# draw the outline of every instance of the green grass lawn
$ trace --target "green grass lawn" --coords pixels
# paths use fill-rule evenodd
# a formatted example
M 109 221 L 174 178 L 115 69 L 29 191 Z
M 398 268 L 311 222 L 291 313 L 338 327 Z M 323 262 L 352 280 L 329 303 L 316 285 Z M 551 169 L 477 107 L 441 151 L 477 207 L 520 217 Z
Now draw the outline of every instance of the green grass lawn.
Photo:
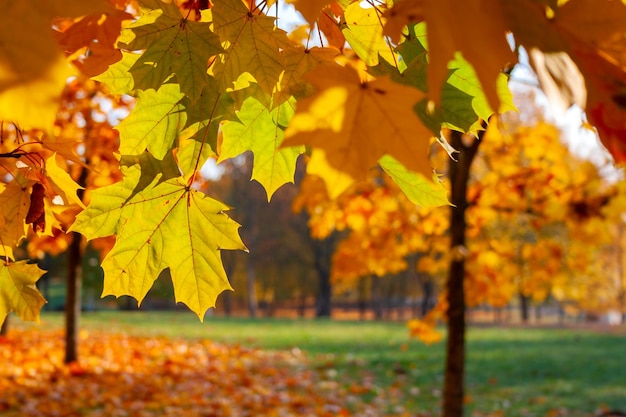
M 444 344 L 426 345 L 408 339 L 408 332 L 404 323 L 313 320 L 216 318 L 208 316 L 202 324 L 191 312 L 141 312 L 100 312 L 83 314 L 81 323 L 82 329 L 130 333 L 136 335 L 164 335 L 177 338 L 202 338 L 269 349 L 300 349 L 312 357 L 320 372 L 347 385 L 353 382 L 368 386 L 372 399 L 379 390 L 393 391 L 403 406 L 414 413 L 424 412 L 426 416 L 438 412 L 443 376 Z M 603 407 L 626 410 L 626 332 L 603 332 L 591 330 L 520 328 L 471 328 L 468 335 L 467 382 L 469 416 L 505 415 L 510 416 L 591 416 Z M 60 313 L 43 313 L 41 327 L 53 328 L 63 325 Z M 24 326 L 14 319 L 13 326 Z M 368 399 L 367 392 L 358 394 Z

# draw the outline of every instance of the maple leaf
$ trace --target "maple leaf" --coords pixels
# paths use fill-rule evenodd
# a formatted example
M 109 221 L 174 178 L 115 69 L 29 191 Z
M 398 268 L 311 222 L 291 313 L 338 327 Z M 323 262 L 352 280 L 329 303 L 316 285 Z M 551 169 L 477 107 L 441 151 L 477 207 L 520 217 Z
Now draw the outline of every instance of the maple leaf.
M 140 58 L 139 54 L 121 51 L 122 55 L 121 59 L 112 65 L 109 66 L 107 70 L 96 76 L 92 77 L 92 79 L 103 83 L 112 94 L 129 94 L 135 89 L 135 82 L 131 70 Z
M 335 0 L 287 0 L 287 3 L 290 3 L 294 5 L 296 9 L 304 18 L 309 24 L 310 27 L 313 28 L 321 13 L 323 9 L 330 5 Z
M 17 122 L 24 128 L 36 128 L 51 129 L 65 82 L 71 72 L 50 30 L 53 17 L 77 17 L 95 12 L 101 12 L 107 9 L 103 1 L 84 2 L 80 0 L 60 1 L 50 1 L 41 0 L 30 3 L 12 2 L 3 5 L 3 10 L 0 16 L 0 72 L 0 113 L 3 119 Z
M 379 61 L 379 56 L 388 62 L 393 63 L 397 62 L 392 45 L 383 37 L 383 28 L 384 20 L 381 13 L 377 8 L 371 7 L 363 8 L 360 2 L 356 2 L 349 5 L 344 11 L 345 21 L 345 27 L 342 31 L 348 42 L 358 56 L 369 66 L 377 65 Z
M 29 264 L 25 261 L 11 262 L 5 261 L 0 264 L 0 322 L 4 321 L 8 312 L 13 311 L 25 321 L 39 321 L 39 315 L 42 307 L 46 302 L 44 298 L 34 285 L 45 272 L 39 268 L 36 264 Z
M 334 16 L 331 15 L 331 13 L 324 11 L 320 16 L 318 22 L 318 26 L 319 30 L 323 33 L 327 40 L 330 46 L 334 47 L 341 51 L 342 51 L 346 43 L 346 40 L 339 23 Z M 340 16 L 344 15 L 342 9 Z
M 269 201 L 276 190 L 283 185 L 294 181 L 295 168 L 297 157 L 304 152 L 304 146 L 279 149 L 284 137 L 283 130 L 293 114 L 293 103 L 287 102 L 271 111 L 252 96 L 245 101 L 238 113 L 239 122 L 233 121 L 227 122 L 222 126 L 223 138 L 218 163 L 226 159 L 235 157 L 249 150 L 253 152 L 254 158 L 252 177 L 264 186 Z
M 164 84 L 157 90 L 150 89 L 137 92 L 137 103 L 133 112 L 115 128 L 120 132 L 120 146 L 119 150 L 121 154 L 130 155 L 140 154 L 147 150 L 158 159 L 162 159 L 171 149 L 174 145 L 179 133 L 186 124 L 187 115 L 181 102 L 184 96 L 178 84 Z
M 334 199 L 350 188 L 355 183 L 355 179 L 348 174 L 332 166 L 328 161 L 325 150 L 318 148 L 313 148 L 311 151 L 311 155 L 307 165 L 307 174 L 316 176 L 322 179 L 326 187 L 326 191 L 331 199 Z
M 223 249 L 235 249 L 246 250 L 238 234 L 238 225 L 224 213 L 229 209 L 223 204 L 205 196 L 190 187 L 172 172 L 159 172 L 160 163 L 147 153 L 129 161 L 121 160 L 124 179 L 121 184 L 116 184 L 93 191 L 90 205 L 78 216 L 71 230 L 78 231 L 90 239 L 116 234 L 116 243 L 102 263 L 105 276 L 103 295 L 131 295 L 141 302 L 157 277 L 166 268 L 170 269 L 177 303 L 183 302 L 202 319 L 207 309 L 214 306 L 218 293 L 231 288 L 224 271 L 219 254 Z M 148 186 L 138 184 L 153 179 Z
M 306 95 L 309 84 L 302 78 L 304 74 L 312 70 L 322 63 L 327 62 L 332 62 L 334 57 L 338 55 L 339 51 L 333 48 L 325 48 L 315 47 L 308 49 L 301 47 L 296 47 L 288 50 L 283 53 L 284 63 L 285 67 L 278 86 L 278 90 L 273 96 L 273 105 L 280 105 L 292 96 L 298 98 Z
M 210 158 L 216 156 L 217 140 L 221 120 L 237 119 L 233 112 L 233 100 L 230 96 L 219 91 L 215 80 L 211 77 L 209 86 L 205 88 L 195 105 L 190 105 L 185 98 L 182 102 L 187 111 L 187 127 L 180 133 L 176 158 L 185 179 L 191 178 L 204 164 Z
M 400 163 L 392 157 L 387 155 L 382 157 L 379 162 L 381 167 L 400 188 L 411 202 L 421 207 L 437 207 L 450 204 L 447 195 L 447 190 L 437 178 L 433 181 L 413 172 L 409 171 Z
M 0 242 L 4 245 L 16 246 L 26 236 L 27 226 L 25 220 L 30 204 L 30 194 L 27 188 L 28 181 L 21 176 L 15 180 L 10 182 L 2 187 L 0 191 L 0 204 L 4 218 L 3 226 L 0 230 Z
M 402 0 L 403 6 L 394 14 L 399 18 L 404 15 L 407 21 L 414 21 L 416 12 L 421 4 L 422 17 L 426 23 L 428 35 L 429 48 L 428 88 L 429 96 L 438 104 L 441 97 L 441 86 L 448 76 L 448 62 L 454 58 L 457 51 L 473 66 L 491 108 L 498 109 L 500 100 L 496 91 L 496 81 L 499 74 L 506 65 L 517 61 L 505 37 L 507 29 L 503 16 L 501 0 L 491 0 L 486 3 L 482 0 L 469 0 L 465 1 L 449 0 Z M 487 55 L 484 50 L 490 50 Z
M 292 47 L 284 31 L 275 27 L 275 19 L 267 16 L 253 14 L 240 0 L 224 0 L 216 3 L 212 10 L 214 29 L 222 41 L 229 44 L 220 60 L 215 63 L 213 70 L 223 89 L 232 89 L 236 82 L 242 74 L 249 73 L 264 91 L 271 94 L 278 82 L 284 66 L 281 52 Z
M 144 0 L 140 2 L 142 13 L 140 19 L 130 25 L 123 31 L 119 41 L 120 46 L 128 50 L 135 51 L 144 51 L 130 69 L 134 79 L 134 87 L 145 90 L 151 88 L 158 89 L 171 74 L 175 74 L 182 92 L 195 102 L 208 82 L 207 70 L 209 58 L 223 51 L 219 39 L 211 30 L 209 22 L 197 22 L 188 20 L 183 17 L 175 2 L 166 3 L 159 0 Z
M 393 156 L 409 169 L 421 173 L 428 178 L 433 174 L 428 158 L 429 139 L 433 135 L 421 122 L 413 111 L 413 106 L 424 96 L 416 89 L 394 83 L 385 77 L 363 83 L 354 68 L 323 64 L 305 76 L 316 88 L 315 94 L 298 102 L 297 111 L 288 128 L 283 146 L 308 145 L 324 149 L 329 164 L 356 179 L 365 178 L 369 169 L 375 166 L 380 158 L 386 154 Z
M 489 104 L 474 70 L 464 58 L 457 54 L 454 60 L 450 61 L 448 65 L 448 77 L 442 88 L 440 103 L 436 106 L 432 106 L 427 99 L 422 100 L 415 109 L 418 115 L 422 120 L 435 134 L 439 133 L 442 127 L 465 132 L 475 133 L 482 128 L 482 121 L 488 120 L 494 111 Z M 397 49 L 405 68 L 401 70 L 383 60 L 369 71 L 374 75 L 389 75 L 393 81 L 407 85 L 411 85 L 425 92 L 427 91 L 427 69 L 426 26 L 422 24 L 409 25 L 405 41 L 400 44 Z M 508 78 L 503 74 L 499 74 L 497 81 L 497 91 L 500 101 L 499 114 L 516 109 L 513 103 L 513 98 L 508 86 Z
M 71 61 L 86 75 L 93 76 L 102 73 L 112 64 L 121 59 L 121 51 L 115 47 L 123 21 L 132 19 L 132 15 L 122 10 L 115 9 L 105 14 L 92 14 L 81 18 L 61 32 L 55 32 L 57 43 L 69 54 L 76 58 Z M 76 57 L 77 52 L 85 51 L 84 56 Z
M 84 208 L 82 201 L 77 194 L 77 189 L 83 189 L 83 187 L 79 186 L 70 176 L 67 171 L 58 166 L 56 159 L 56 154 L 54 154 L 46 160 L 45 175 L 50 179 L 56 192 L 56 195 L 63 197 L 63 201 L 67 204 L 71 203 L 76 204 L 80 207 Z
M 626 161 L 626 129 L 624 122 L 623 90 L 626 85 L 626 74 L 624 67 L 626 60 L 622 39 L 626 22 L 626 5 L 619 1 L 603 2 L 600 8 L 598 3 L 590 0 L 573 0 L 554 10 L 554 16 L 546 16 L 541 6 L 527 0 L 518 11 L 509 4 L 504 3 L 507 23 L 515 33 L 516 39 L 528 49 L 537 48 L 546 53 L 563 51 L 568 54 L 585 78 L 587 97 L 585 108 L 590 121 L 597 127 L 601 140 L 618 161 Z M 558 78 L 559 83 L 571 84 L 576 89 L 575 78 L 571 80 Z M 575 96 L 566 97 L 562 96 L 568 106 Z
M 383 30 L 383 34 L 390 37 L 395 43 L 400 43 L 401 39 L 402 39 L 403 29 L 413 23 L 423 20 L 423 8 L 422 1 L 402 0 L 401 1 L 395 2 L 392 7 L 386 10 L 383 14 L 386 23 L 385 24 Z

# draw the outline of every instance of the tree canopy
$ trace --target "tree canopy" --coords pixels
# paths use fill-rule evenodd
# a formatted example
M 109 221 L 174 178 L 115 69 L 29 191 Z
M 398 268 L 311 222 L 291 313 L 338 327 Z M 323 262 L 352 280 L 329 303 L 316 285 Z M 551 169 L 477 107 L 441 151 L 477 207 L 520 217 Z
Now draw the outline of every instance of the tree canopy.
M 115 235 L 115 243 L 102 264 L 105 274 L 104 294 L 130 295 L 141 301 L 161 271 L 170 269 L 176 297 L 202 318 L 220 292 L 230 288 L 220 256 L 221 250 L 246 250 L 238 232 L 239 225 L 228 217 L 229 207 L 197 190 L 201 169 L 210 157 L 220 162 L 250 150 L 254 156 L 253 178 L 264 186 L 268 199 L 284 184 L 293 181 L 297 157 L 307 152 L 309 173 L 321 177 L 329 194 L 335 198 L 378 166 L 404 191 L 412 203 L 424 207 L 446 204 L 446 193 L 428 158 L 435 143 L 454 154 L 441 131 L 446 129 L 477 134 L 494 114 L 514 110 L 506 79 L 524 46 L 543 81 L 566 104 L 584 105 L 589 122 L 596 127 L 602 140 L 618 162 L 626 159 L 623 88 L 626 78 L 622 40 L 626 27 L 626 6 L 620 1 L 490 0 L 313 1 L 290 0 L 309 25 L 287 32 L 276 25 L 282 20 L 274 1 L 228 0 L 175 2 L 158 0 L 54 1 L 26 4 L 10 1 L 0 17 L 0 117 L 3 121 L 0 160 L 4 180 L 0 185 L 0 253 L 6 260 L 0 267 L 0 317 L 12 309 L 25 319 L 36 319 L 44 300 L 33 285 L 42 271 L 25 261 L 17 261 L 13 250 L 31 233 L 51 237 L 57 229 L 81 232 L 88 240 Z M 104 187 L 89 189 L 84 202 L 76 192 L 85 186 L 69 174 L 84 166 L 98 173 L 96 157 L 87 152 L 84 137 L 71 134 L 87 124 L 86 113 L 71 126 L 63 122 L 62 98 L 69 78 L 101 82 L 106 93 L 81 92 L 109 110 L 101 118 L 119 118 L 119 146 L 109 147 L 117 156 Z M 575 64 L 582 83 L 557 71 L 562 60 Z M 128 115 L 113 113 L 129 95 L 137 99 Z

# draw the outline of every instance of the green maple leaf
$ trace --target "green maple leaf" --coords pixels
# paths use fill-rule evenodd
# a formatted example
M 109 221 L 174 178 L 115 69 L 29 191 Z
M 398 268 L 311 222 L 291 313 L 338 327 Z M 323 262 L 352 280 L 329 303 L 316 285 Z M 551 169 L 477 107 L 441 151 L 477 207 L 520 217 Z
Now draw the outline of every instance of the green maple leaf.
M 39 321 L 40 309 L 47 302 L 34 285 L 45 272 L 34 264 L 29 264 L 25 261 L 19 261 L 17 262 L 2 262 L 0 265 L 0 323 L 4 320 L 9 311 L 13 311 L 25 321 Z
M 423 175 L 408 170 L 398 161 L 389 155 L 385 155 L 379 160 L 379 164 L 384 170 L 400 188 L 411 202 L 422 207 L 437 207 L 450 204 L 447 195 L 447 189 L 436 179 L 432 180 L 426 179 Z
M 222 58 L 215 65 L 214 72 L 222 88 L 231 90 L 242 74 L 249 73 L 266 93 L 272 93 L 284 69 L 282 51 L 293 48 L 290 43 L 284 31 L 276 27 L 274 18 L 262 15 L 254 15 L 240 0 L 223 0 L 216 3 L 212 10 L 214 29 L 222 41 L 228 44 Z
M 279 149 L 284 137 L 284 129 L 294 112 L 293 102 L 287 102 L 270 112 L 265 106 L 252 96 L 244 101 L 242 107 L 237 114 L 241 122 L 229 121 L 223 125 L 223 141 L 218 162 L 237 156 L 249 150 L 253 151 L 254 157 L 252 177 L 265 187 L 269 200 L 278 188 L 286 183 L 294 181 L 295 168 L 297 157 L 304 152 L 304 146 L 298 146 L 287 148 Z
M 137 92 L 137 104 L 134 110 L 118 125 L 117 129 L 120 133 L 120 146 L 119 150 L 121 154 L 140 154 L 147 150 L 158 159 L 163 159 L 172 148 L 180 132 L 186 124 L 187 116 L 182 101 L 185 96 L 181 93 L 179 84 L 164 84 L 156 91 L 152 89 Z
M 131 295 L 141 302 L 157 277 L 165 269 L 169 267 L 173 283 L 176 301 L 184 303 L 202 319 L 207 309 L 214 306 L 218 294 L 231 288 L 226 276 L 220 257 L 220 251 L 226 249 L 246 250 L 238 234 L 239 225 L 226 215 L 227 206 L 189 187 L 182 178 L 159 171 L 160 163 L 147 153 L 132 161 L 121 160 L 124 178 L 122 182 L 94 191 L 91 203 L 77 218 L 72 229 L 84 234 L 89 239 L 116 234 L 116 243 L 102 263 L 105 275 L 103 295 Z M 151 185 L 138 187 L 139 183 L 151 178 Z
M 131 70 L 141 56 L 139 54 L 126 52 L 122 51 L 122 59 L 119 61 L 109 66 L 107 70 L 100 74 L 91 78 L 97 81 L 102 82 L 112 94 L 130 94 L 134 89 L 134 80 Z
M 219 39 L 211 30 L 210 22 L 196 22 L 185 19 L 174 2 L 167 3 L 159 0 L 144 0 L 140 2 L 142 14 L 141 18 L 127 27 L 118 41 L 123 48 L 134 51 L 145 50 L 130 69 L 134 79 L 134 87 L 145 90 L 149 88 L 157 89 L 174 73 L 183 91 L 194 103 L 208 82 L 208 59 L 223 51 Z
M 211 82 L 203 91 L 199 100 L 193 105 L 188 104 L 186 99 L 182 102 L 187 108 L 188 115 L 187 126 L 179 136 L 178 150 L 176 156 L 181 170 L 185 179 L 189 179 L 193 175 L 203 166 L 207 159 L 216 155 L 218 133 L 221 121 L 225 119 L 235 119 L 233 107 L 233 101 L 230 96 L 219 91 L 216 81 L 211 77 Z
M 481 128 L 480 120 L 487 120 L 494 112 L 490 106 L 475 72 L 469 63 L 459 56 L 449 63 L 449 75 L 442 88 L 440 104 L 432 110 L 428 110 L 428 101 L 424 100 L 417 104 L 415 109 L 417 113 L 424 122 L 433 132 L 438 133 L 442 127 L 465 132 L 475 132 Z M 395 82 L 416 87 L 423 92 L 427 92 L 427 73 L 428 61 L 425 24 L 421 23 L 409 27 L 408 37 L 397 48 L 406 69 L 401 72 L 394 66 L 383 60 L 375 67 L 371 68 L 371 73 L 375 75 L 389 75 Z M 509 89 L 507 77 L 502 73 L 498 79 L 497 89 L 500 100 L 500 113 L 515 109 Z

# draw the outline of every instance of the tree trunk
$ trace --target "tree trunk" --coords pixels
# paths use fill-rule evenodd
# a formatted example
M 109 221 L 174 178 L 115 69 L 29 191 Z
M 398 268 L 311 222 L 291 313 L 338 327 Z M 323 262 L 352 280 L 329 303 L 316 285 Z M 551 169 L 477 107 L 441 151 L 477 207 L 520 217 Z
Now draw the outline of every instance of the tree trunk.
M 66 288 L 65 313 L 65 355 L 64 362 L 67 364 L 78 360 L 78 330 L 81 311 L 82 263 L 82 254 L 81 247 L 82 235 L 76 232 L 72 232 L 72 240 L 68 249 L 68 258 Z M 87 169 L 82 168 L 77 182 L 81 187 L 85 186 L 88 173 Z M 82 201 L 84 193 L 84 189 L 78 189 L 77 195 Z
M 320 276 L 317 301 L 316 304 L 316 317 L 330 317 L 332 313 L 332 306 L 331 302 L 332 296 L 332 286 L 330 280 L 329 274 L 322 274 Z
M 316 318 L 327 317 L 331 317 L 332 311 L 332 285 L 330 280 L 332 257 L 335 245 L 336 235 L 333 234 L 327 238 L 322 240 L 313 240 L 312 244 L 314 252 L 314 263 L 318 278 L 318 290 L 316 300 Z
M 451 185 L 451 196 L 450 229 L 451 237 L 450 248 L 452 254 L 446 286 L 448 305 L 447 317 L 448 321 L 448 330 L 443 397 L 443 417 L 463 417 L 464 395 L 465 329 L 466 331 L 464 286 L 466 247 L 466 224 L 465 213 L 468 205 L 467 200 L 467 188 L 471 163 L 476 153 L 480 141 L 473 138 L 464 138 L 461 133 L 452 131 L 450 135 L 451 145 L 458 150 L 458 162 L 450 161 L 449 166 L 449 173 Z
M 529 320 L 529 316 L 530 300 L 528 296 L 526 296 L 520 291 L 519 295 L 521 319 L 522 323 L 527 324 Z
M 430 278 L 425 277 L 422 286 L 423 296 L 421 306 L 421 317 L 424 317 L 432 309 L 434 302 L 433 303 L 434 291 L 434 285 Z
M 67 364 L 78 360 L 78 333 L 79 321 L 81 310 L 81 290 L 82 280 L 81 261 L 82 257 L 81 252 L 81 244 L 82 236 L 78 233 L 72 231 L 72 240 L 68 252 L 68 266 L 66 286 L 65 317 L 66 332 L 65 335 L 65 357 L 64 362 Z

